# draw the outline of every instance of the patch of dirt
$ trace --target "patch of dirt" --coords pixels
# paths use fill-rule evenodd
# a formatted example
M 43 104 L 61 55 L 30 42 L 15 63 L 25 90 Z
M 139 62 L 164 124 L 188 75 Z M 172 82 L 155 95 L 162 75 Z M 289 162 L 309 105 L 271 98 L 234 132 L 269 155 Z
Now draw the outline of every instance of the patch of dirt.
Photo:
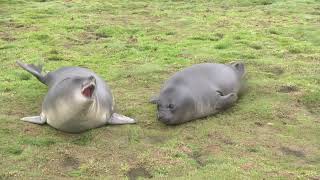
M 100 36 L 97 34 L 93 32 L 91 32 L 85 31 L 87 32 L 82 32 L 78 34 L 74 37 L 67 37 L 68 43 L 67 41 L 64 45 L 64 47 L 69 48 L 75 45 L 83 45 L 88 44 L 93 41 L 99 40 L 100 39 L 105 37 Z
M 180 53 L 182 54 L 178 54 L 177 57 L 179 57 L 192 60 L 194 57 L 192 54 L 186 53 Z
M 167 39 L 163 39 L 165 38 L 158 36 L 156 36 L 152 39 L 159 42 L 164 41 Z
M 319 176 L 314 176 L 308 178 L 311 180 L 320 180 L 320 174 Z
M 143 141 L 148 144 L 158 144 L 163 143 L 168 140 L 168 137 L 160 136 L 148 136 L 144 138 Z
M 138 42 L 138 39 L 136 37 L 132 36 L 130 36 L 127 41 L 129 44 L 134 44 Z
M 262 126 L 264 126 L 264 124 L 260 122 L 254 122 L 254 124 L 261 127 Z
M 277 76 L 279 76 L 283 74 L 284 72 L 284 70 L 280 67 L 273 67 L 271 68 L 266 70 L 266 72 L 272 73 L 273 74 Z
M 80 39 L 84 41 L 84 43 L 89 43 L 90 41 L 102 39 L 100 38 L 103 38 L 99 36 L 95 33 L 91 32 L 81 32 L 83 33 L 79 33 L 78 36 Z
M 25 135 L 27 135 L 38 136 L 40 133 L 40 128 L 42 128 L 41 126 L 34 124 L 29 123 L 25 123 L 24 128 L 23 126 L 23 131 Z
M 249 162 L 247 163 L 246 163 L 240 166 L 240 168 L 247 171 L 252 169 L 255 168 L 255 164 Z
M 219 141 L 227 145 L 233 145 L 235 144 L 230 138 L 226 137 L 219 133 L 215 131 L 213 132 L 208 133 L 208 138 L 210 138 L 212 140 Z
M 296 122 L 297 116 L 298 113 L 301 112 L 300 107 L 298 107 L 296 103 L 290 102 L 284 104 L 282 103 L 281 103 L 274 105 L 274 107 L 273 113 L 276 117 L 280 118 L 280 119 L 284 125 L 287 124 L 291 124 L 295 122 Z
M 179 147 L 179 151 L 180 150 L 185 153 L 189 155 L 193 154 L 192 153 L 192 149 L 185 145 L 180 145 Z
M 303 158 L 305 157 L 305 153 L 301 150 L 295 149 L 288 147 L 281 147 L 280 150 L 283 154 L 288 155 L 292 155 L 298 157 Z
M 66 172 L 71 171 L 78 168 L 80 164 L 79 160 L 78 160 L 75 158 L 69 155 L 65 155 L 62 161 L 61 160 L 61 165 L 65 170 Z
M 180 145 L 179 148 L 179 150 L 186 154 L 189 158 L 193 159 L 200 167 L 203 167 L 207 165 L 208 163 L 208 156 L 211 154 L 218 154 L 216 153 L 220 152 L 220 147 L 217 145 L 210 145 L 205 148 L 205 152 L 202 152 L 194 151 L 189 147 L 185 145 Z
M 0 39 L 4 40 L 5 41 L 11 42 L 16 40 L 17 39 L 10 34 L 6 32 L 0 32 Z
M 196 152 L 194 152 L 190 155 L 189 156 L 189 157 L 195 160 L 200 167 L 203 167 L 207 165 L 208 163 L 207 159 L 207 155 Z
M 220 153 L 222 151 L 220 146 L 215 144 L 212 144 L 208 145 L 205 149 L 205 151 L 209 153 L 214 155 Z
M 149 178 L 149 179 L 153 177 L 144 167 L 136 167 L 138 168 L 133 168 L 128 171 L 126 175 L 127 176 L 129 180 L 135 180 L 139 178 L 139 177 L 144 178 Z
M 296 86 L 290 85 L 285 85 L 281 86 L 278 90 L 278 92 L 284 93 L 288 93 L 295 92 L 299 90 Z

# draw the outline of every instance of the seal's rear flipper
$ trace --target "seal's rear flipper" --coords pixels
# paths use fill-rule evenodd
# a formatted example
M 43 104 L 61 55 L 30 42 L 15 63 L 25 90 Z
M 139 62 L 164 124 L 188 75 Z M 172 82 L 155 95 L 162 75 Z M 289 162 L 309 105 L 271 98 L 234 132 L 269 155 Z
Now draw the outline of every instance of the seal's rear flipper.
M 106 122 L 109 124 L 131 124 L 135 123 L 135 120 L 126 116 L 115 113 L 113 113 L 109 120 Z
M 41 116 L 33 116 L 29 117 L 24 117 L 20 119 L 23 121 L 24 121 L 37 124 L 45 124 L 46 122 L 46 118 Z
M 236 102 L 238 98 L 237 94 L 233 93 L 232 93 L 225 95 L 221 94 L 221 92 L 219 91 L 217 91 L 217 94 L 219 98 L 218 97 L 218 101 L 216 107 L 217 110 L 223 110 L 231 106 Z
M 42 65 L 38 66 L 31 64 L 25 64 L 19 61 L 16 61 L 17 64 L 24 69 L 33 75 L 41 82 L 44 84 L 46 84 L 46 80 L 45 75 L 44 77 L 41 73 L 42 69 Z

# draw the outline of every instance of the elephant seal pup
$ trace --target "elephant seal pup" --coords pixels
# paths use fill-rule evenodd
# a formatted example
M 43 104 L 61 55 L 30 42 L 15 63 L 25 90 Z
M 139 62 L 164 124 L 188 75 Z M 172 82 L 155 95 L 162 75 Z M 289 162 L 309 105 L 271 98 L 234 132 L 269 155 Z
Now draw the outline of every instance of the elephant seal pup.
M 102 126 L 106 124 L 120 124 L 135 123 L 135 120 L 119 114 L 114 113 L 114 104 L 113 97 L 109 88 L 105 81 L 93 72 L 85 68 L 77 67 L 63 67 L 53 72 L 50 72 L 45 75 L 41 74 L 42 67 L 38 67 L 31 64 L 25 64 L 17 60 L 18 65 L 36 77 L 41 82 L 49 87 L 48 93 L 46 95 L 42 105 L 42 111 L 40 116 L 24 117 L 21 120 L 33 123 L 40 124 L 46 123 L 59 130 L 72 133 L 78 133 L 90 129 Z
M 151 103 L 157 104 L 158 115 L 158 119 L 162 122 L 169 125 L 179 124 L 214 114 L 223 110 L 229 107 L 237 101 L 239 91 L 242 89 L 242 82 L 245 72 L 243 63 L 237 62 L 236 63 L 226 64 L 220 64 L 206 63 L 194 65 L 174 74 L 170 79 L 166 81 L 160 92 L 160 95 L 151 99 Z

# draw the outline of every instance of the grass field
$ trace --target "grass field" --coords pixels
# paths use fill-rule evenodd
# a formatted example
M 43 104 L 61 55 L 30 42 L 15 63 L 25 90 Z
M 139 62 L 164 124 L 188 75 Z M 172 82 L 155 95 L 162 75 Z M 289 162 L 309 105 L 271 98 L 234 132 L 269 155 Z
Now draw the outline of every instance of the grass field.
M 144 178 L 211 179 L 320 179 L 320 0 L 223 0 L 175 1 L 163 0 L 159 1 L 127 0 L 0 0 L 0 175 L 0 179 L 15 178 L 44 178 L 57 179 L 74 177 L 89 178 L 129 179 Z M 102 76 L 111 87 L 116 100 L 118 112 L 137 119 L 138 123 L 134 125 L 107 126 L 79 134 L 65 134 L 46 125 L 41 126 L 19 121 L 22 116 L 38 115 L 41 110 L 41 104 L 47 88 L 15 64 L 18 59 L 31 63 L 43 63 L 46 72 L 68 65 L 88 67 Z M 149 97 L 156 95 L 164 81 L 175 72 L 193 64 L 205 62 L 229 63 L 233 61 L 243 61 L 247 68 L 248 92 L 230 109 L 217 115 L 178 126 L 165 126 L 156 120 L 155 107 L 148 103 Z

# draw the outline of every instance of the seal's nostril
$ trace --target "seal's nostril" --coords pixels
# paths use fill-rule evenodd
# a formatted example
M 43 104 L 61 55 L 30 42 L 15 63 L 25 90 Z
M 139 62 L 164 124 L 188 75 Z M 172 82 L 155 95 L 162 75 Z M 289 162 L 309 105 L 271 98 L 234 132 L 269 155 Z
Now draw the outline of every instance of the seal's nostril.
M 163 114 L 159 114 L 157 115 L 158 119 L 159 120 L 160 120 L 164 119 L 164 115 Z
M 95 80 L 94 76 L 89 76 L 89 78 L 87 79 L 91 80 Z

